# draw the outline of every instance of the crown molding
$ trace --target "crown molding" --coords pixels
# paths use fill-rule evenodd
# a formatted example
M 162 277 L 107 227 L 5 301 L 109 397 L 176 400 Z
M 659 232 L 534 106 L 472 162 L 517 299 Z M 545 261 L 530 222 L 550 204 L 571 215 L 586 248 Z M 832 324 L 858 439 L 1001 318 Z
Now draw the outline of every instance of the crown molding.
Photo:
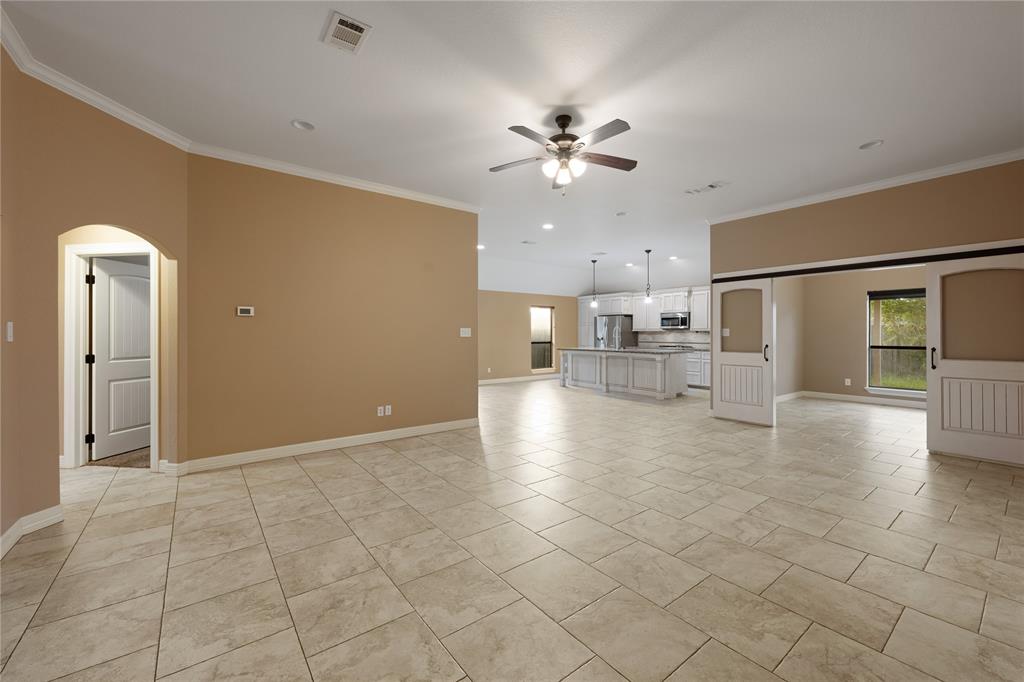
M 374 182 L 328 172 L 312 168 L 209 145 L 193 143 L 188 150 L 192 154 L 209 157 L 324 182 L 439 206 L 479 214 L 479 208 L 470 204 L 432 195 Z
M 106 96 L 68 77 L 34 58 L 15 27 L 4 11 L 0 7 L 0 42 L 22 72 L 52 87 L 186 152 L 348 187 L 479 214 L 479 208 L 467 203 L 369 181 L 236 151 L 198 143 L 163 126 Z
M 18 33 L 15 25 L 0 8 L 0 40 L 21 71 L 45 83 L 118 119 L 180 149 L 187 151 L 191 143 L 189 139 L 153 121 L 106 96 L 70 78 L 35 59 Z
M 741 212 L 721 216 L 708 221 L 711 226 L 780 211 L 857 195 L 956 174 L 1024 159 L 1024 147 L 1010 151 L 955 163 L 881 180 L 799 198 Z

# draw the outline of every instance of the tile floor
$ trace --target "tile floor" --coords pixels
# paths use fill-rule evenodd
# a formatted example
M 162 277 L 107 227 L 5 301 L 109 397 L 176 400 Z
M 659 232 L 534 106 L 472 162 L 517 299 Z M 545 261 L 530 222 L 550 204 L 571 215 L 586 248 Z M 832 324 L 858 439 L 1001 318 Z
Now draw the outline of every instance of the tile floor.
M 602 396 L 543 382 L 482 387 L 479 428 L 301 456 L 175 479 L 132 469 L 84 468 L 61 477 L 66 521 L 24 537 L 1 562 L 4 680 L 272 679 L 277 680 L 666 680 L 1021 680 L 1024 669 L 1024 470 L 926 454 L 923 411 L 812 400 L 781 403 L 779 427 L 772 430 L 710 419 L 701 395 L 659 404 Z

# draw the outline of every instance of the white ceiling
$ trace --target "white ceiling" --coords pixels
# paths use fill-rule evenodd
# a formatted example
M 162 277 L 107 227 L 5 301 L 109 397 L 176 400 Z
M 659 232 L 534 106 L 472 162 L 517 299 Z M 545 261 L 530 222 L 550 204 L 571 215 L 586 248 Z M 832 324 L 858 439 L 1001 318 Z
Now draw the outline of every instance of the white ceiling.
M 642 289 L 643 271 L 623 267 L 626 261 L 642 262 L 644 248 L 652 248 L 654 287 L 708 281 L 708 219 L 1024 147 L 1024 3 L 543 3 L 81 2 L 4 2 L 4 8 L 35 59 L 197 143 L 211 145 L 480 206 L 481 287 L 574 294 L 590 290 L 590 253 L 606 251 L 598 264 L 600 289 Z M 595 151 L 636 158 L 640 166 L 630 174 L 594 166 L 561 197 L 534 166 L 490 174 L 487 167 L 535 154 L 539 147 L 505 129 L 518 123 L 551 135 L 555 113 L 572 112 L 581 133 L 617 117 L 628 121 L 634 129 L 602 144 Z M 359 54 L 351 55 L 318 42 L 329 14 L 336 9 L 375 27 Z M 715 192 L 691 197 L 682 190 L 721 179 L 730 184 Z M 317 131 L 303 134 L 289 126 L 293 117 L 315 122 Z M 871 138 L 885 138 L 885 145 L 869 152 L 856 147 Z

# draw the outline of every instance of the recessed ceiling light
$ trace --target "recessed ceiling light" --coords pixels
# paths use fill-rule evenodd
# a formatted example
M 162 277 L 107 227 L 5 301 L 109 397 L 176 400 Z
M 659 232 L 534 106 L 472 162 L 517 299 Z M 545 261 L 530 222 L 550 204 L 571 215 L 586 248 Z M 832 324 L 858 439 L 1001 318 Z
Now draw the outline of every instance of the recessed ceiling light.
M 867 150 L 879 147 L 884 143 L 884 139 L 874 139 L 859 145 L 858 149 L 863 150 Z
M 314 124 L 304 120 L 298 119 L 293 119 L 290 124 L 295 128 L 302 131 L 307 132 L 313 131 L 315 128 Z
M 632 263 L 626 263 L 626 267 L 632 267 L 635 265 Z
M 480 244 L 477 245 L 477 250 L 483 250 L 487 247 L 484 246 L 486 245 Z
M 554 229 L 554 225 L 550 223 L 546 223 L 542 225 L 542 229 L 546 230 L 550 230 Z
M 678 260 L 678 257 L 676 256 L 671 256 L 670 255 L 669 260 L 672 261 Z

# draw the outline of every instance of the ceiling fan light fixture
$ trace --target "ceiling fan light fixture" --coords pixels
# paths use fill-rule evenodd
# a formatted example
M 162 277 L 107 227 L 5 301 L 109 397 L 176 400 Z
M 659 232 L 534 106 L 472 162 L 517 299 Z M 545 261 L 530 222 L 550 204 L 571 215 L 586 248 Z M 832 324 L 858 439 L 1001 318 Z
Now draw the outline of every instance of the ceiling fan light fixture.
M 545 176 L 550 179 L 554 178 L 559 169 L 559 161 L 556 159 L 550 159 L 541 166 L 542 171 Z
M 573 179 L 573 176 L 569 168 L 568 161 L 564 160 L 560 164 L 557 172 L 554 178 L 555 182 L 560 185 L 567 185 L 571 183 Z
M 573 158 L 568 161 L 568 167 L 573 176 L 578 178 L 584 174 L 587 168 L 587 163 L 581 159 Z

